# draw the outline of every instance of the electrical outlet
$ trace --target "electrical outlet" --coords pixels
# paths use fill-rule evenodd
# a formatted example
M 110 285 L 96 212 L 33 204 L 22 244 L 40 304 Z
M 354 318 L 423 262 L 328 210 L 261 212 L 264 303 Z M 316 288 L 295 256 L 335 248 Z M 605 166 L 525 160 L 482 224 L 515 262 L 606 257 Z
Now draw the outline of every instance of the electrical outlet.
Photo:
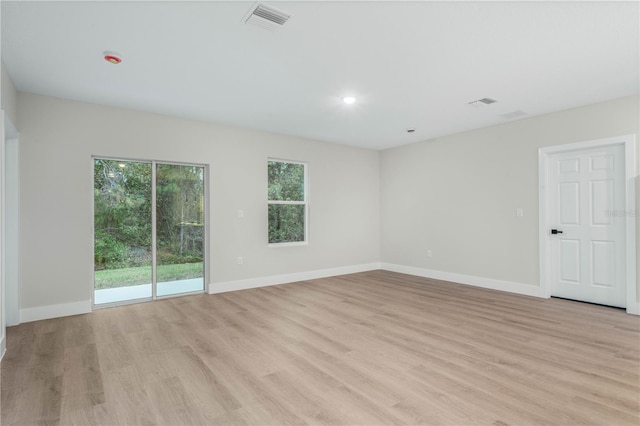
M 429 258 L 433 257 L 432 256 L 432 252 L 431 250 L 427 250 L 426 255 Z
M 519 217 L 523 217 L 524 213 L 523 215 L 523 208 L 517 208 L 516 211 L 516 216 Z
M 237 259 L 237 263 L 238 265 L 242 265 L 243 263 L 243 257 L 239 256 Z
M 244 216 L 244 211 L 242 210 L 238 210 L 237 214 L 238 216 L 238 218 L 243 218 Z

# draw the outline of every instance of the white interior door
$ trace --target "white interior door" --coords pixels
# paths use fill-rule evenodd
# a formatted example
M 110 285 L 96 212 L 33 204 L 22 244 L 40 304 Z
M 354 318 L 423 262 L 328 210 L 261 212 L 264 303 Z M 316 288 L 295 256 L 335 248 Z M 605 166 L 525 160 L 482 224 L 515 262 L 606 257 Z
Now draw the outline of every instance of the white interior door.
M 551 253 L 551 295 L 560 297 L 618 307 L 626 307 L 626 270 L 624 152 L 624 145 L 610 145 L 603 147 L 557 153 L 550 156 L 548 177 L 549 199 L 549 233 Z

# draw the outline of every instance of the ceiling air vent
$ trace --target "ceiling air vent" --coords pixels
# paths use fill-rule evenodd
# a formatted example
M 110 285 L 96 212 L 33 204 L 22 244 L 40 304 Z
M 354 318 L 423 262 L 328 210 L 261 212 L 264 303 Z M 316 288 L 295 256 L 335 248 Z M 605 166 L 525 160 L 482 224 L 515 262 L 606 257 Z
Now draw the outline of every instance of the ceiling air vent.
M 470 102 L 468 104 L 475 107 L 481 107 L 485 106 L 490 105 L 497 102 L 497 100 L 490 98 L 486 97 L 488 98 L 484 98 Z
M 521 110 L 517 110 L 506 114 L 500 115 L 505 119 L 511 119 L 521 117 L 527 115 L 527 113 Z
M 247 24 L 252 24 L 271 31 L 281 28 L 289 19 L 292 15 L 261 3 L 251 10 L 249 15 L 245 22 Z

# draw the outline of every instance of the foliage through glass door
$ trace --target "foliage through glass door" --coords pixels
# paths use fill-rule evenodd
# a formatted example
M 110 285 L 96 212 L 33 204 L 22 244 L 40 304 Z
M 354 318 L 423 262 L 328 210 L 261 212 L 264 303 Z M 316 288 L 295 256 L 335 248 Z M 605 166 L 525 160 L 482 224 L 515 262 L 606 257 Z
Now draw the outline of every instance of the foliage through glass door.
M 194 291 L 203 290 L 204 214 L 204 168 L 195 166 L 164 164 L 157 164 L 156 186 L 157 269 L 158 296 Z
M 200 291 L 204 290 L 204 166 L 162 164 L 104 159 L 94 159 L 94 305 L 104 304 Z M 154 183 L 156 196 L 155 204 L 152 196 Z M 156 229 L 152 227 L 153 222 L 154 204 Z M 155 260 L 153 246 L 154 236 L 156 241 Z M 153 167 L 155 167 L 155 183 L 153 179 Z

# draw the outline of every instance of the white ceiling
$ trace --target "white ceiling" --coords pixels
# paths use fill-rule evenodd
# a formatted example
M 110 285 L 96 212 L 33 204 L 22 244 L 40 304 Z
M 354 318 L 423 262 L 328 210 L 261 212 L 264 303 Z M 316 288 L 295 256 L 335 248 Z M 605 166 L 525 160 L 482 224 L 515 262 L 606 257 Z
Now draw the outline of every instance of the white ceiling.
M 381 149 L 510 121 L 501 115 L 521 110 L 532 116 L 639 93 L 640 81 L 639 2 L 357 2 L 268 1 L 264 2 L 294 15 L 277 33 L 241 23 L 254 2 L 187 2 L 183 1 L 111 2 L 15 2 L 2 0 L 2 58 L 18 90 L 59 97 L 264 130 L 355 146 Z M 125 60 L 119 65 L 108 64 L 101 58 L 104 50 L 119 52 Z M 467 102 L 486 97 L 500 101 L 484 108 L 472 108 Z M 358 98 L 356 105 L 344 105 L 340 99 L 349 94 Z M 412 127 L 417 129 L 411 135 L 404 130 Z

